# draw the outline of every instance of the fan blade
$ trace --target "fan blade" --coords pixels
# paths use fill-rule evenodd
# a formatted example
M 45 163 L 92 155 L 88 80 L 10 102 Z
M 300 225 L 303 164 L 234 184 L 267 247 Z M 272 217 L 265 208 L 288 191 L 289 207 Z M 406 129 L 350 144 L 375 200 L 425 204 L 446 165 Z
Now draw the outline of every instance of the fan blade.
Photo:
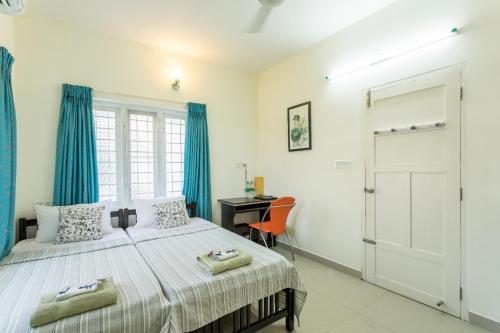
M 261 6 L 256 13 L 253 18 L 251 22 L 247 27 L 245 31 L 247 33 L 257 33 L 261 32 L 268 19 L 273 8 L 274 7 L 265 6 Z

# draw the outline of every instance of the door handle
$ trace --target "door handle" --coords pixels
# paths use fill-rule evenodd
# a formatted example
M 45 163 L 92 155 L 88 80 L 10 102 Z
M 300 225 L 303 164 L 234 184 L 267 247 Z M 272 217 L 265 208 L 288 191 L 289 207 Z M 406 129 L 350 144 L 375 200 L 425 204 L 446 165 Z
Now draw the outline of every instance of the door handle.
M 437 302 L 436 305 L 438 307 L 440 307 L 444 305 L 444 302 L 445 301 L 441 300 Z
M 372 188 L 364 188 L 364 192 L 370 194 L 372 194 L 376 191 Z
M 361 239 L 363 240 L 363 242 L 374 245 L 376 245 L 376 241 L 374 240 L 369 239 L 365 238 Z

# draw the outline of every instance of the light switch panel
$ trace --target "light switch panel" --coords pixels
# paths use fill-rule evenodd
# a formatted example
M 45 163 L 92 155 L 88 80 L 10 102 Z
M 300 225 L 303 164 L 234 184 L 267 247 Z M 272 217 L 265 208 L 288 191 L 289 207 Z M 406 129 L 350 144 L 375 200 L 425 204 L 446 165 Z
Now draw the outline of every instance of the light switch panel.
M 348 169 L 352 168 L 352 161 L 350 160 L 336 160 L 335 163 L 335 168 L 338 169 Z

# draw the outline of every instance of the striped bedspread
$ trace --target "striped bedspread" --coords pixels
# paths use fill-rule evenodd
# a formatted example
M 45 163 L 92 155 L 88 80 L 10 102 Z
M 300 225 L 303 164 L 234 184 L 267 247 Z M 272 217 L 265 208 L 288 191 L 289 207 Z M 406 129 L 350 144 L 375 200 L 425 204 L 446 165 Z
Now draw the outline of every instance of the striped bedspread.
M 167 332 L 169 328 L 170 304 L 164 296 L 156 278 L 133 245 L 125 238 L 121 241 L 82 246 L 75 243 L 74 247 L 69 246 L 59 252 L 53 249 L 15 252 L 2 261 L 0 268 L 0 326 L 0 332 L 69 332 L 73 333 L 84 332 L 126 332 L 130 333 L 147 332 Z M 41 295 L 58 290 L 67 285 L 77 285 L 102 277 L 112 277 L 119 290 L 118 300 L 116 304 L 57 321 L 34 329 L 30 327 L 29 321 Z
M 160 231 L 160 230 L 132 227 L 127 230 L 139 251 L 148 263 L 157 277 L 172 306 L 171 325 L 171 332 L 187 332 L 192 331 L 242 307 L 287 288 L 296 289 L 295 307 L 297 316 L 303 307 L 307 294 L 295 268 L 286 258 L 273 251 L 239 236 L 216 225 L 200 219 L 193 219 L 190 225 Z M 229 271 L 213 276 L 206 272 L 197 261 L 196 257 L 213 249 L 223 249 L 225 248 L 236 248 L 252 255 L 254 259 L 251 265 Z
M 57 257 L 68 256 L 82 253 L 91 252 L 133 244 L 129 238 L 120 237 L 122 238 L 113 239 L 108 241 L 91 241 L 71 243 L 56 245 L 52 245 L 38 248 L 34 247 L 28 247 L 18 251 L 14 250 L 11 254 L 0 261 L 0 267 L 7 265 Z

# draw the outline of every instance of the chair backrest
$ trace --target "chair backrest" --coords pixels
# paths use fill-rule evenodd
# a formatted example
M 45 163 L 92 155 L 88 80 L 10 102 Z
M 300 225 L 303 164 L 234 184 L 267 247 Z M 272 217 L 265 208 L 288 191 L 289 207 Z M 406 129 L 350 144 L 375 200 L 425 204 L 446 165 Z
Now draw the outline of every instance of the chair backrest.
M 295 198 L 291 197 L 281 197 L 271 202 L 270 211 L 270 216 L 272 233 L 275 235 L 283 234 L 285 232 L 287 219 L 290 212 L 295 205 Z

